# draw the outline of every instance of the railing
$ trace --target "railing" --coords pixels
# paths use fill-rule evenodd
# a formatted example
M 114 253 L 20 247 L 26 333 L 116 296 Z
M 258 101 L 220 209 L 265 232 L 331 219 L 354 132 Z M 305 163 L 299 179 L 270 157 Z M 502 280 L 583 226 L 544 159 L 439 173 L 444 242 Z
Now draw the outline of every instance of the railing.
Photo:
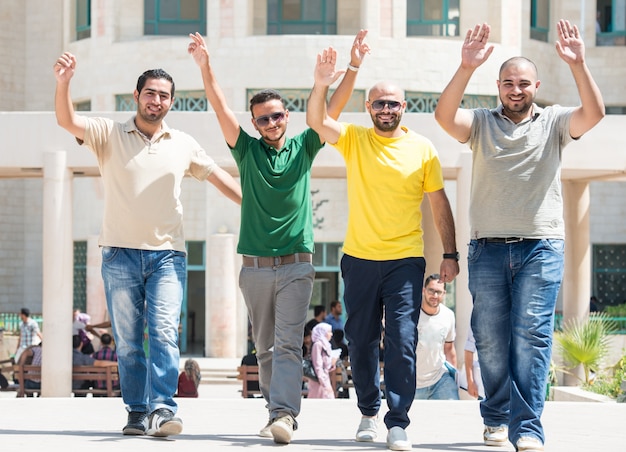
M 4 328 L 4 333 L 19 333 L 19 328 L 22 321 L 18 313 L 0 313 L 0 328 Z M 31 314 L 30 317 L 36 321 L 41 331 L 43 328 L 43 319 L 41 314 Z
M 626 334 L 626 317 L 608 317 L 602 317 L 602 319 L 610 322 L 614 322 L 617 326 L 615 330 L 612 331 L 608 334 Z M 557 312 L 554 319 L 554 331 L 562 331 L 563 323 L 563 315 Z M 592 316 L 589 318 L 593 321 L 599 319 Z

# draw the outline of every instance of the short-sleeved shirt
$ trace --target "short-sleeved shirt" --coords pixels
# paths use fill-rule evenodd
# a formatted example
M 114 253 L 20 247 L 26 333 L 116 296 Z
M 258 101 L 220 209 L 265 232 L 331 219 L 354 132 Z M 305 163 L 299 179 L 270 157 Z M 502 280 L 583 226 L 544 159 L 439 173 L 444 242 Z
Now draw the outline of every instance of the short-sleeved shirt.
M 37 322 L 29 316 L 25 322 L 20 323 L 20 348 L 26 348 L 32 345 L 34 345 L 37 335 L 40 331 Z
M 314 252 L 314 242 L 312 220 L 312 207 L 310 189 L 310 172 L 313 161 L 322 146 L 319 135 L 311 129 L 307 129 L 298 135 L 291 138 L 287 138 L 282 149 L 278 150 L 268 145 L 261 139 L 253 138 L 241 128 L 239 137 L 231 152 L 239 168 L 243 196 L 241 208 L 241 221 L 240 234 L 237 252 L 244 255 L 261 256 L 278 256 L 301 252 L 310 253 Z
M 99 245 L 126 248 L 152 250 L 175 250 L 185 252 L 185 243 L 183 233 L 183 209 L 180 201 L 181 183 L 185 175 L 190 175 L 199 180 L 205 180 L 216 167 L 215 163 L 192 137 L 180 131 L 168 127 L 164 122 L 161 130 L 150 141 L 137 129 L 133 117 L 125 123 L 118 123 L 106 118 L 87 118 L 84 143 L 96 155 L 104 186 L 104 215 Z
M 543 108 L 533 105 L 533 116 L 517 124 L 502 114 L 502 105 L 495 109 L 472 109 L 474 115 L 469 142 L 473 155 L 470 213 L 471 238 L 500 237 L 521 237 L 533 239 L 550 238 L 563 239 L 564 235 L 563 205 L 560 177 L 562 150 L 572 139 L 569 133 L 569 123 L 573 109 L 557 106 Z
M 420 388 L 430 387 L 439 381 L 444 374 L 448 371 L 445 366 L 446 359 L 444 351 L 444 344 L 447 342 L 454 342 L 455 338 L 455 319 L 453 311 L 441 303 L 437 315 L 430 315 L 421 310 L 417 328 L 418 332 L 418 343 L 416 351 L 417 374 L 416 387 Z
M 338 149 L 346 161 L 349 208 L 348 226 L 343 249 L 345 253 L 357 258 L 381 261 L 423 256 L 423 237 L 421 207 L 424 193 L 437 191 L 444 187 L 443 176 L 437 153 L 432 143 L 424 137 L 402 126 L 404 134 L 396 138 L 389 138 L 378 135 L 374 129 L 351 124 L 342 123 L 340 136 L 334 147 Z

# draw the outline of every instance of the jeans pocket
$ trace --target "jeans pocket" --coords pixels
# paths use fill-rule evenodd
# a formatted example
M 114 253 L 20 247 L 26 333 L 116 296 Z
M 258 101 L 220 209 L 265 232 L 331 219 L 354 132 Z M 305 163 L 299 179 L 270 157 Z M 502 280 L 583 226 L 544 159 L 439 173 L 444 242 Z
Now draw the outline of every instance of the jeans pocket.
M 545 247 L 546 248 L 555 252 L 559 254 L 559 255 L 563 255 L 564 251 L 565 243 L 563 239 L 542 239 L 542 243 Z
M 468 248 L 468 262 L 475 262 L 479 258 L 482 251 L 484 247 L 483 241 L 474 239 L 469 242 Z
M 119 251 L 119 247 L 115 247 L 103 246 L 101 251 L 102 257 L 103 262 L 109 262 L 114 260 L 117 255 Z

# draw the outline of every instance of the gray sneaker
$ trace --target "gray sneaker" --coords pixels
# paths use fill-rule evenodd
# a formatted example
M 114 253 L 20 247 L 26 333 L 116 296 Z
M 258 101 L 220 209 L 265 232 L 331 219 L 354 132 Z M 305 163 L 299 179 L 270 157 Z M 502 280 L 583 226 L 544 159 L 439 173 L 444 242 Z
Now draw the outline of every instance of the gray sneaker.
M 289 444 L 292 438 L 294 429 L 294 419 L 289 415 L 286 415 L 275 418 L 270 427 L 270 431 L 274 439 L 274 443 L 285 444 Z
M 160 437 L 165 437 L 173 435 L 177 435 L 181 433 L 183 428 L 182 419 L 175 417 L 173 412 L 166 408 L 160 408 L 151 413 L 149 418 L 147 434 L 151 436 Z
M 361 442 L 371 442 L 375 440 L 377 436 L 377 417 L 362 417 L 356 435 L 356 441 Z
M 148 418 L 148 414 L 144 412 L 130 411 L 128 414 L 128 418 L 127 423 L 124 427 L 122 431 L 124 435 L 141 436 L 145 435 L 147 430 L 148 424 L 147 420 Z

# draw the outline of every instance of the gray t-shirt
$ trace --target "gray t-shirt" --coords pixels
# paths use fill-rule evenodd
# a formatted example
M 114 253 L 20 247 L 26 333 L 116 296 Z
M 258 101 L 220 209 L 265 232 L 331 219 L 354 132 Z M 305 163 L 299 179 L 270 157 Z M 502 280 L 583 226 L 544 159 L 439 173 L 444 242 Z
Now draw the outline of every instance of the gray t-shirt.
M 560 177 L 562 150 L 572 139 L 569 133 L 569 122 L 573 109 L 555 105 L 543 109 L 533 104 L 534 116 L 516 125 L 502 114 L 502 105 L 495 109 L 475 109 L 469 142 L 473 155 L 473 160 L 470 207 L 471 238 L 502 237 L 521 237 L 534 239 L 549 238 L 564 239 L 563 203 Z

